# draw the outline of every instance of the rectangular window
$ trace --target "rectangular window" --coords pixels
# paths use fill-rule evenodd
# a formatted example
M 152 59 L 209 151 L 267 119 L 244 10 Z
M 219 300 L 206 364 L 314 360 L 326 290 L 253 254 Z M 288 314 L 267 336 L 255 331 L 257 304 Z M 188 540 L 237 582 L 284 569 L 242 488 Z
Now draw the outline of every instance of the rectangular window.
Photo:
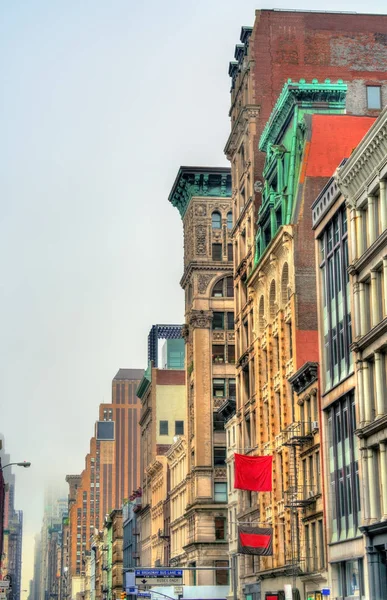
M 346 208 L 342 206 L 331 221 L 326 226 L 320 240 L 321 255 L 320 272 L 323 326 L 324 344 L 324 384 L 326 391 L 348 376 L 352 369 L 352 359 L 350 349 L 351 340 L 349 287 L 348 270 L 348 241 Z
M 227 502 L 227 483 L 221 482 L 215 482 L 214 485 L 214 501 L 217 502 Z
M 160 435 L 168 435 L 168 421 L 164 420 L 161 420 L 160 423 L 160 427 L 159 429 Z
M 212 260 L 217 261 L 221 261 L 222 259 L 222 244 L 219 244 L 216 243 L 212 244 Z
M 227 255 L 228 261 L 233 261 L 233 246 L 232 244 L 228 244 L 227 247 Z
M 329 464 L 331 487 L 332 514 L 333 518 L 332 527 L 332 542 L 344 539 L 350 539 L 356 537 L 358 524 L 358 513 L 360 509 L 357 487 L 357 469 L 355 428 L 356 430 L 354 396 L 352 392 L 344 396 L 329 409 L 328 414 Z
M 215 364 L 221 364 L 225 362 L 225 346 L 223 345 L 213 345 L 212 348 L 212 362 Z
M 318 520 L 318 533 L 319 555 L 319 569 L 323 569 L 325 565 L 325 552 L 324 537 L 323 522 L 322 520 Z
M 230 330 L 234 330 L 234 313 L 232 312 L 228 312 L 227 315 L 227 329 Z
M 381 87 L 379 86 L 367 86 L 367 105 L 368 109 L 372 109 L 379 110 L 381 109 Z
M 228 363 L 235 364 L 235 346 L 233 345 L 228 345 L 227 351 L 228 357 Z
M 235 379 L 228 379 L 228 394 L 230 398 L 235 398 L 236 396 L 236 383 Z M 234 441 L 235 443 L 235 438 Z
M 225 395 L 225 379 L 213 379 L 213 396 L 216 397 L 224 397 Z
M 215 517 L 215 539 L 218 540 L 225 540 L 226 538 L 226 530 L 225 526 L 226 520 L 224 517 Z
M 227 277 L 226 280 L 226 296 L 229 298 L 234 296 L 234 282 L 233 277 Z
M 228 573 L 229 575 L 229 572 L 227 568 L 221 568 L 223 569 L 216 570 L 215 573 L 215 581 L 216 585 L 221 585 L 228 586 L 229 578 Z M 229 566 L 228 561 L 215 561 L 215 566 L 218 567 L 227 567 Z
M 223 330 L 224 328 L 224 313 L 222 312 L 214 312 L 213 315 L 212 328 L 215 330 Z
M 226 455 L 226 448 L 224 447 L 215 447 L 214 450 L 214 465 L 217 466 L 223 466 L 225 465 Z
M 175 435 L 183 435 L 184 433 L 184 421 L 175 421 Z

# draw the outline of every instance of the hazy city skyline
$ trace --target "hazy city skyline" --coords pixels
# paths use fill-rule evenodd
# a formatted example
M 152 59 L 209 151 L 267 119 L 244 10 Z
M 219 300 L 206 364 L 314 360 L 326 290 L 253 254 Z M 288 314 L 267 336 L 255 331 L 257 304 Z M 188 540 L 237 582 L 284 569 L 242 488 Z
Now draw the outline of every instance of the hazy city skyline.
M 178 213 L 168 204 L 168 195 L 180 164 L 228 166 L 223 151 L 229 132 L 229 80 L 227 72 L 242 25 L 253 25 L 255 8 L 273 8 L 271 3 L 246 0 L 240 4 L 228 0 L 147 2 L 142 5 L 125 0 L 54 3 L 37 1 L 3 4 L 0 10 L 1 100 L 1 248 L 3 257 L 2 320 L 1 430 L 11 459 L 32 461 L 32 468 L 16 472 L 16 507 L 24 511 L 24 554 L 23 589 L 28 589 L 28 581 L 32 576 L 33 540 L 41 525 L 44 487 L 52 481 L 64 490 L 66 473 L 81 473 L 100 403 L 111 401 L 111 381 L 120 367 L 142 368 L 146 367 L 146 340 L 152 323 L 183 322 L 183 295 L 179 282 L 182 272 L 182 229 Z M 330 1 L 312 8 L 364 12 L 363 3 Z M 369 12 L 384 12 L 381 0 L 366 5 Z M 310 2 L 297 2 L 296 9 L 310 9 Z M 293 2 L 283 0 L 281 8 L 296 8 Z

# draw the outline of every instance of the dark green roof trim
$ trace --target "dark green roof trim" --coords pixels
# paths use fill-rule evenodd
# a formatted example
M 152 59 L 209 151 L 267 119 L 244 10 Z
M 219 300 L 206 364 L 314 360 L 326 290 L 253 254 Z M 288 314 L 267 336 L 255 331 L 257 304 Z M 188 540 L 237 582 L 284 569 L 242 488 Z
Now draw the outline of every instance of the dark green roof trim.
M 227 167 L 221 167 L 217 168 L 209 167 L 192 167 L 182 166 L 179 170 L 168 199 L 174 207 L 178 209 L 182 219 L 192 198 L 193 197 L 231 197 L 231 169 Z
M 302 108 L 311 108 L 317 105 L 324 106 L 328 109 L 345 109 L 347 86 L 342 80 L 338 80 L 336 84 L 327 79 L 320 84 L 316 78 L 309 84 L 303 78 L 298 82 L 293 82 L 290 78 L 286 84 L 285 84 L 259 140 L 259 151 L 267 152 L 269 145 L 276 143 L 278 137 L 285 127 L 293 112 L 294 106 L 297 105 Z
M 149 363 L 147 368 L 142 379 L 141 380 L 136 392 L 136 396 L 141 399 L 143 398 L 146 392 L 151 384 L 151 363 Z

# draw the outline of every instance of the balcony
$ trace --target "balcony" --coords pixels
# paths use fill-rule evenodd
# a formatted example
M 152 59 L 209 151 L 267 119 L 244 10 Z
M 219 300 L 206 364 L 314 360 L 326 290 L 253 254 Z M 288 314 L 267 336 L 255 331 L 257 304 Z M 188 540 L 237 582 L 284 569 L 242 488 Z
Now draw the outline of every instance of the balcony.
M 309 442 L 313 440 L 313 435 L 310 429 L 310 423 L 294 422 L 282 432 L 283 438 L 283 444 L 287 446 L 302 446 Z

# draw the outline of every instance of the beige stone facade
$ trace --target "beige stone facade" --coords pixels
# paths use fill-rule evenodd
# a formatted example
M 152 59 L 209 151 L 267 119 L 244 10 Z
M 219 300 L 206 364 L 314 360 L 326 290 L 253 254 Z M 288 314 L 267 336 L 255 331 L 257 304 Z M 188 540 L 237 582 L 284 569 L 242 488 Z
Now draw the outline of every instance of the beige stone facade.
M 387 545 L 387 409 L 386 396 L 387 366 L 387 191 L 387 108 L 381 114 L 345 165 L 339 169 L 337 180 L 349 210 L 349 265 L 351 296 L 353 312 L 353 342 L 352 346 L 356 377 L 356 412 L 357 424 L 356 433 L 360 441 L 360 484 L 359 489 L 361 512 L 359 526 L 364 536 L 366 555 L 363 570 L 365 574 L 363 583 L 370 598 L 385 598 L 387 594 L 387 570 L 385 556 Z
M 167 455 L 168 463 L 170 471 L 170 530 L 171 552 L 170 565 L 176 568 L 179 567 L 187 566 L 186 556 L 184 548 L 187 540 L 187 520 L 185 515 L 187 504 L 187 445 L 185 437 L 179 436 L 175 443 L 171 447 Z M 185 578 L 188 579 L 185 574 Z
M 184 234 L 184 273 L 180 283 L 185 291 L 187 390 L 188 418 L 186 439 L 187 449 L 187 486 L 185 562 L 190 566 L 228 566 L 228 554 L 226 526 L 227 518 L 226 442 L 223 422 L 218 413 L 220 407 L 229 396 L 235 397 L 235 358 L 231 230 L 232 226 L 231 185 L 230 169 L 181 167 L 169 198 L 173 205 L 178 208 L 183 220 Z M 229 573 L 220 570 L 204 571 L 190 572 L 188 583 L 192 585 L 221 585 L 227 583 Z
M 141 401 L 141 416 L 140 420 L 141 434 L 142 507 L 139 515 L 141 566 L 146 567 L 166 566 L 169 561 L 169 552 L 166 547 L 169 543 L 170 536 L 169 531 L 165 531 L 169 518 L 166 513 L 169 501 L 169 488 L 168 463 L 166 455 L 173 443 L 177 423 L 186 427 L 186 397 L 185 372 L 180 370 L 158 369 L 150 365 L 137 391 L 139 397 Z

